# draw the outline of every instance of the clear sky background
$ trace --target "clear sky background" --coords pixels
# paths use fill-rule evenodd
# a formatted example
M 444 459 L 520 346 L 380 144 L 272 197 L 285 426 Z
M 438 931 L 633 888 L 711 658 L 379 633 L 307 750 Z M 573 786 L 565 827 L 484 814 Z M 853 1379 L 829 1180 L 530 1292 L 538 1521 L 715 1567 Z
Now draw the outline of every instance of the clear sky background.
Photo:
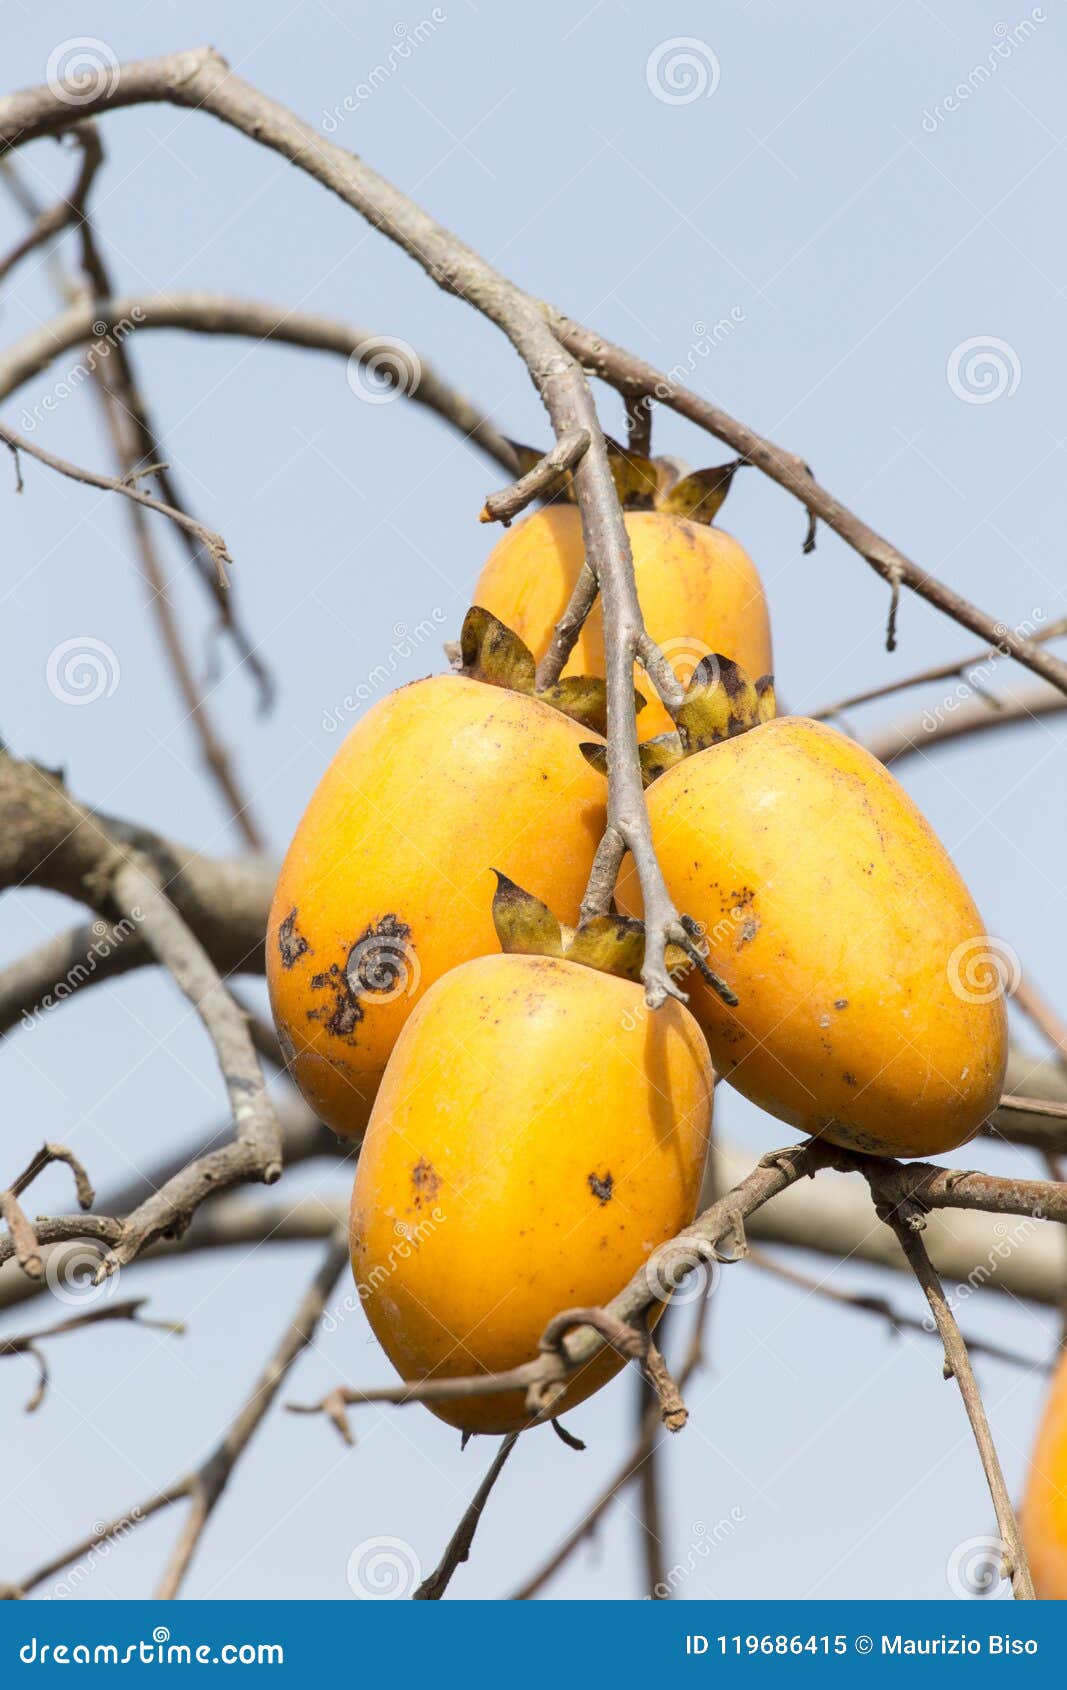
M 91 34 L 124 60 L 212 41 L 239 72 L 319 126 L 351 95 L 357 106 L 333 132 L 516 279 L 665 368 L 689 358 L 705 326 L 733 315 L 731 332 L 697 361 L 692 384 L 812 463 L 827 486 L 923 565 L 1012 625 L 1065 611 L 1063 26 L 1057 0 L 1033 12 L 980 0 L 879 4 L 535 5 L 447 0 L 406 60 L 389 50 L 432 9 L 273 0 L 250 5 L 6 0 L 5 86 L 38 84 L 60 44 Z M 274 847 L 280 853 L 337 742 L 323 721 L 428 616 L 456 632 L 490 540 L 475 514 L 501 472 L 417 407 L 360 401 L 337 358 L 241 342 L 152 334 L 132 348 L 175 466 L 199 514 L 227 535 L 242 614 L 279 684 L 274 713 L 262 717 L 166 527 L 156 530 L 219 719 Z M 736 1529 L 682 1584 L 681 1596 L 943 1596 L 953 1547 L 991 1529 L 991 1510 L 957 1394 L 941 1382 L 938 1349 L 738 1268 L 726 1275 L 712 1311 L 712 1364 L 690 1391 L 691 1424 L 668 1452 L 670 1564 L 731 1514 Z M 501 336 L 305 176 L 208 117 L 159 106 L 109 115 L 94 209 L 120 291 L 217 290 L 323 313 L 408 339 L 519 439 L 548 439 L 534 390 Z M 11 1578 L 201 1459 L 217 1438 L 303 1291 L 320 1247 L 280 1246 L 127 1270 L 122 1286 L 191 1328 L 183 1340 L 108 1326 L 52 1345 L 52 1394 L 35 1418 L 21 1415 L 31 1376 L 21 1360 L 2 1365 L 4 1578 Z M 119 502 L 27 466 L 23 496 L 2 485 L 3 734 L 19 752 L 64 768 L 78 796 L 215 852 L 233 849 L 148 621 Z M 431 1568 L 489 1459 L 416 1407 L 359 1411 L 354 1452 L 324 1424 L 275 1412 L 239 1469 L 187 1582 L 192 1596 L 349 1596 L 345 1563 L 356 1544 L 392 1535 Z M 102 1188 L 215 1124 L 224 1104 L 201 1028 L 169 983 L 144 972 L 82 997 L 3 1044 L 3 1172 L 11 1177 L 45 1137 L 72 1143 Z M 910 761 L 901 773 L 968 877 L 986 918 L 1051 993 L 1063 992 L 1063 727 L 1041 723 Z M 895 657 L 884 652 L 887 588 L 832 534 L 803 557 L 804 512 L 753 470 L 738 478 L 723 520 L 758 560 L 771 599 L 780 690 L 799 709 L 974 649 L 975 639 L 906 595 Z M 548 1551 L 618 1461 L 632 1432 L 632 1393 L 618 1384 L 571 1417 L 590 1451 L 573 1455 L 545 1429 L 520 1444 L 452 1594 L 502 1596 Z M 632 1513 L 621 1502 L 550 1593 L 626 1597 L 641 1593 Z M 319 1341 L 283 1395 L 307 1401 L 342 1380 L 371 1384 L 391 1375 L 359 1314 Z M 1011 1484 L 1020 1483 L 1041 1394 L 1041 1378 L 986 1362 L 979 1370 Z M 179 1521 L 169 1512 L 101 1560 L 80 1594 L 147 1596 Z M 79 709 L 49 690 L 48 657 L 61 642 L 89 636 L 115 653 L 114 691 Z M 60 403 L 34 433 L 53 452 L 110 467 L 87 389 Z M 74 918 L 64 899 L 36 894 L 5 898 L 1 953 L 13 958 Z M 971 1300 L 970 1325 L 1039 1357 L 1055 1340 L 1052 1313 Z M 5 344 L 54 312 L 40 256 L 25 262 L 0 307 Z M 706 92 L 674 104 L 656 92 L 655 55 L 678 37 L 695 38 Z M 758 1155 L 790 1133 L 722 1091 L 719 1124 Z M 961 345 L 998 341 L 991 403 L 960 396 Z M 656 447 L 707 464 L 730 454 L 664 413 Z M 69 181 L 70 158 L 42 140 L 20 162 L 40 194 Z M 944 100 L 1027 17 L 1035 30 L 949 111 Z M 851 717 L 858 734 L 946 695 L 938 688 Z M 4 407 L 11 426 L 77 361 L 73 353 Z M 918 1311 L 912 1286 L 843 1266 L 834 1284 L 883 1289 Z M 34 1207 L 67 1210 L 69 1187 L 58 1171 L 34 1187 Z M 280 1189 L 338 1189 L 342 1176 L 316 1164 Z M 8 1334 L 64 1308 L 39 1301 L 0 1324 Z M 441 665 L 427 646 L 396 667 L 399 682 Z M 0 201 L 0 251 L 23 226 Z M 982 1142 L 967 1159 L 996 1170 L 1004 1155 Z M 377 64 L 392 67 L 368 98 L 356 93 Z M 604 423 L 620 432 L 619 402 L 604 393 Z M 1005 690 L 1032 683 L 1003 665 Z

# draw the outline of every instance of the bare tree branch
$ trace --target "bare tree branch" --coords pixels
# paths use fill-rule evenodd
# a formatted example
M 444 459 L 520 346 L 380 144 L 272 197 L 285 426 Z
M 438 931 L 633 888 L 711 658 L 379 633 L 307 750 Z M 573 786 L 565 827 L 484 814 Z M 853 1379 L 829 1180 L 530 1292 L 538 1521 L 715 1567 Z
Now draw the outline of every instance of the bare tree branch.
M 70 132 L 71 139 L 81 155 L 77 176 L 69 194 L 36 215 L 33 225 L 4 258 L 0 258 L 0 281 L 4 280 L 22 259 L 82 218 L 90 188 L 103 156 L 95 126 L 88 123 L 74 126 Z
M 439 1600 L 444 1596 L 453 1575 L 459 1565 L 468 1560 L 474 1537 L 489 1497 L 507 1460 L 515 1446 L 520 1434 L 513 1433 L 504 1437 L 489 1469 L 451 1539 L 437 1568 L 422 1582 L 414 1593 L 414 1600 Z
M 98 1528 L 70 1548 L 34 1569 L 17 1583 L 0 1588 L 0 1595 L 23 1596 L 74 1562 L 84 1559 L 103 1543 L 125 1535 L 153 1515 L 184 1499 L 190 1500 L 190 1509 L 156 1595 L 167 1598 L 177 1595 L 206 1526 L 236 1466 L 250 1444 L 296 1361 L 311 1342 L 331 1294 L 348 1261 L 347 1236 L 335 1231 L 312 1282 L 240 1410 L 218 1445 L 203 1463 L 171 1485 Z
M 83 485 L 117 493 L 143 507 L 168 517 L 172 522 L 196 535 L 208 549 L 222 581 L 226 582 L 226 566 L 231 560 L 223 537 L 181 511 L 157 500 L 129 482 L 88 470 L 50 453 L 4 425 L 0 423 L 0 439 L 11 451 L 17 460 L 19 454 L 24 453 L 60 474 Z
M 1011 1580 L 1015 1599 L 1034 1599 L 1035 1594 L 1023 1542 L 966 1345 L 919 1233 L 923 1223 L 921 1209 L 912 1199 L 899 1199 L 894 1186 L 883 1184 L 876 1169 L 870 1167 L 866 1170 L 880 1217 L 892 1228 L 926 1297 L 944 1345 L 945 1375 L 956 1379 L 975 1438 L 994 1506 L 1004 1551 L 1004 1571 Z

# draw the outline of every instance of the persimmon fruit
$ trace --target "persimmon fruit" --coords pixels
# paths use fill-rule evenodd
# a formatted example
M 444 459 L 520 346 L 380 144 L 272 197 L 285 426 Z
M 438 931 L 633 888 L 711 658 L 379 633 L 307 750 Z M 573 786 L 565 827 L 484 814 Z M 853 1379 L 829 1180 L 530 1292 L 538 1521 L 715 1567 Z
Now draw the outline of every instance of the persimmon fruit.
M 657 750 L 675 759 L 646 792 L 653 840 L 673 901 L 704 930 L 708 962 L 728 990 L 719 992 L 691 973 L 691 1007 L 707 1036 L 718 1074 L 766 1110 L 805 1133 L 878 1155 L 924 1156 L 953 1149 L 972 1137 L 1000 1101 L 1008 1050 L 1004 984 L 996 949 L 952 860 L 903 788 L 868 751 L 827 725 L 797 717 L 774 718 L 766 681 L 757 690 L 725 658 L 702 663 L 689 690 L 697 713 L 672 752 L 667 740 Z M 619 907 L 639 914 L 640 892 L 630 863 L 619 882 Z
M 724 652 L 754 676 L 772 668 L 770 623 L 759 571 L 742 546 L 724 530 L 661 511 L 627 511 L 624 518 L 631 545 L 637 590 L 647 631 L 666 655 L 681 684 L 687 684 L 698 661 L 709 652 Z M 512 628 L 540 659 L 548 648 L 556 623 L 568 603 L 585 559 L 579 511 L 571 504 L 554 504 L 519 521 L 502 536 L 487 560 L 475 589 L 474 599 Z M 604 675 L 603 613 L 597 602 L 584 625 L 563 674 Z M 674 726 L 659 698 L 651 697 L 638 722 L 642 739 Z
M 1020 1519 L 1021 1529 L 1037 1597 L 1044 1600 L 1067 1600 L 1067 1354 L 1063 1354 L 1054 1373 L 1031 1461 Z
M 693 1017 L 675 1000 L 654 1014 L 645 1010 L 640 985 L 563 957 L 488 955 L 456 967 L 426 993 L 401 1032 L 377 1096 L 359 1159 L 351 1206 L 351 1267 L 373 1330 L 402 1379 L 410 1381 L 494 1373 L 536 1358 L 544 1326 L 563 1309 L 609 1303 L 656 1247 L 689 1223 L 696 1213 L 711 1121 L 713 1077 L 705 1041 Z M 522 1391 L 434 1402 L 430 1406 L 446 1423 L 472 1432 L 508 1432 L 529 1421 Z M 558 1412 L 583 1400 L 615 1374 L 623 1362 L 614 1350 L 604 1350 L 572 1378 Z
M 393 1044 L 423 992 L 455 965 L 499 948 L 490 912 L 495 864 L 574 920 L 605 820 L 604 786 L 579 752 L 583 728 L 535 697 L 453 673 L 412 683 L 382 700 L 353 728 L 318 784 L 285 858 L 270 912 L 267 943 L 267 975 L 273 1013 L 293 1077 L 309 1104 L 335 1132 L 350 1137 L 362 1132 Z

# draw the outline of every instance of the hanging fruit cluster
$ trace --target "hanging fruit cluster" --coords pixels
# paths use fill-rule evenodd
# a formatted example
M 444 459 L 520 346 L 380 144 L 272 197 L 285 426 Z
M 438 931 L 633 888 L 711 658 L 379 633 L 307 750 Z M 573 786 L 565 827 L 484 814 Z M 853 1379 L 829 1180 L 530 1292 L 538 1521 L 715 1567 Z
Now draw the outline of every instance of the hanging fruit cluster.
M 556 500 L 506 533 L 487 562 L 463 627 L 460 671 L 411 684 L 382 701 L 353 729 L 314 793 L 285 860 L 271 913 L 267 969 L 273 1010 L 291 1072 L 310 1104 L 340 1136 L 363 1139 L 352 1202 L 352 1268 L 374 1332 L 405 1381 L 499 1373 L 534 1358 L 547 1323 L 563 1308 L 603 1306 L 696 1213 L 711 1124 L 713 1072 L 797 1130 L 881 1155 L 921 1156 L 964 1144 L 999 1102 L 1006 1059 L 1006 1018 L 1001 996 L 961 991 L 955 960 L 985 940 L 981 919 L 951 860 L 897 781 L 853 740 L 810 720 L 775 715 L 768 610 L 757 569 L 737 542 L 712 525 L 737 465 L 687 476 L 617 448 L 612 454 L 646 625 L 686 692 L 672 718 L 641 674 L 634 693 L 653 842 L 672 897 L 701 943 L 668 959 L 690 998 L 647 1011 L 640 984 L 643 934 L 638 876 L 624 863 L 614 904 L 583 920 L 581 903 L 607 816 L 603 626 L 594 606 L 558 682 L 539 688 L 536 669 L 584 566 L 580 521 L 564 476 Z M 434 1412 L 465 1431 L 508 1432 L 529 1419 L 522 1392 L 435 1400 Z M 569 1381 L 563 1408 L 591 1394 L 622 1364 L 609 1348 Z

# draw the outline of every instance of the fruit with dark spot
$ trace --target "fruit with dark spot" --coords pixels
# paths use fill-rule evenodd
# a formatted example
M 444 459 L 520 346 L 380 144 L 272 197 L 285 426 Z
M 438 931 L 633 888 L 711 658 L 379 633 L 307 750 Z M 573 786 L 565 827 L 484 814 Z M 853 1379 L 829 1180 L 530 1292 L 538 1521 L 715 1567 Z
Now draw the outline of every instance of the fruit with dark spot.
M 757 569 L 741 545 L 722 529 L 656 511 L 627 511 L 625 523 L 631 544 L 637 589 L 647 630 L 664 651 L 680 681 L 687 683 L 698 660 L 709 651 L 723 651 L 755 676 L 772 669 L 770 630 L 765 596 Z M 585 558 L 579 513 L 572 505 L 554 504 L 516 523 L 499 540 L 484 567 L 474 592 L 474 602 L 485 607 L 515 631 L 540 660 L 575 586 Z M 603 615 L 598 601 L 585 622 L 563 674 L 604 675 Z M 642 741 L 673 727 L 668 712 L 639 673 L 634 679 L 649 700 L 638 721 Z
M 713 1079 L 705 1041 L 689 1012 L 674 999 L 653 1015 L 644 1010 L 641 986 L 565 959 L 515 954 L 474 960 L 448 974 L 425 994 L 400 1036 L 378 1095 L 360 1154 L 351 1209 L 352 1262 L 368 1317 L 388 1357 L 405 1380 L 496 1372 L 534 1359 L 544 1326 L 564 1307 L 608 1304 L 658 1245 L 688 1225 L 696 1212 L 710 1128 Z M 434 1403 L 433 1412 L 468 1432 L 506 1432 L 525 1422 L 523 1395 L 511 1393 Z M 589 1364 L 570 1385 L 559 1412 L 585 1398 L 620 1369 L 619 1355 L 609 1350 Z M 438 1182 L 432 1198 L 435 1226 L 425 1226 L 427 1169 Z M 397 1226 L 409 1223 L 415 1244 L 400 1257 L 396 1249 Z
M 379 702 L 351 731 L 314 793 L 285 859 L 272 906 L 267 943 L 267 973 L 275 1022 L 295 1051 L 289 1069 L 312 1108 L 340 1135 L 361 1134 L 395 1039 L 424 990 L 456 964 L 499 949 L 491 914 L 494 867 L 506 872 L 574 921 L 605 819 L 604 784 L 578 750 L 589 731 L 536 698 L 456 674 L 416 682 Z
M 708 962 L 737 997 L 732 1007 L 693 973 L 684 982 L 717 1064 L 744 1095 L 800 1131 L 881 1155 L 927 1156 L 955 1148 L 972 1137 L 995 1108 L 1002 1091 L 1007 1049 L 1005 1005 L 996 972 L 995 947 L 953 862 L 903 788 L 867 751 L 834 729 L 808 719 L 779 717 L 702 748 L 659 776 L 646 792 L 654 842 L 675 906 L 698 921 L 710 939 Z M 717 882 L 751 888 L 744 915 L 757 925 L 741 945 L 722 928 Z M 629 862 L 620 880 L 619 907 L 640 914 L 640 892 Z M 971 975 L 985 957 L 988 975 L 974 986 Z

